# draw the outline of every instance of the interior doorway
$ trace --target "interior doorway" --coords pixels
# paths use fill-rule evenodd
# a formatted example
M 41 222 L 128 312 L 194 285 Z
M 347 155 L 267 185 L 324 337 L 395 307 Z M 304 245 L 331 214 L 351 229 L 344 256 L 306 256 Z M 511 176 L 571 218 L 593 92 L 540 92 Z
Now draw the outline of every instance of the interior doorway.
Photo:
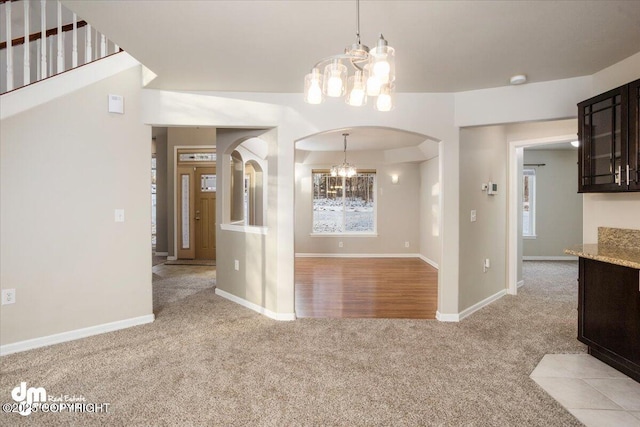
M 575 133 L 557 136 L 509 142 L 509 186 L 508 209 L 508 236 L 507 263 L 508 293 L 515 295 L 518 291 L 518 287 L 523 284 L 523 259 L 557 261 L 567 258 L 562 256 L 526 256 L 525 240 L 529 246 L 536 241 L 526 239 L 540 239 L 540 233 L 536 231 L 537 227 L 537 220 L 532 215 L 543 217 L 527 204 L 534 203 L 542 210 L 546 204 L 541 200 L 536 201 L 536 192 L 540 196 L 546 194 L 547 210 L 555 212 L 554 222 L 558 224 L 563 223 L 558 215 L 567 213 L 562 209 L 558 213 L 558 204 L 549 202 L 548 192 L 535 183 L 541 178 L 546 169 L 554 168 L 545 162 L 540 162 L 529 163 L 525 162 L 525 149 L 536 151 L 543 149 L 549 152 L 563 149 L 576 139 Z M 568 172 L 569 177 L 561 177 L 559 173 L 554 174 L 549 171 L 555 180 L 561 179 L 561 183 L 569 182 L 573 183 L 572 177 L 577 176 L 577 169 L 571 168 L 571 161 L 562 171 Z M 573 239 L 569 245 L 580 243 L 581 234 Z M 528 189 L 530 201 L 524 196 Z M 556 240 L 560 238 L 562 233 L 558 232 L 556 236 Z M 578 217 L 582 218 L 581 205 Z M 558 187 L 560 182 L 555 183 L 554 187 Z M 529 183 L 528 188 L 522 183 Z M 538 242 L 538 246 L 542 246 L 542 242 Z

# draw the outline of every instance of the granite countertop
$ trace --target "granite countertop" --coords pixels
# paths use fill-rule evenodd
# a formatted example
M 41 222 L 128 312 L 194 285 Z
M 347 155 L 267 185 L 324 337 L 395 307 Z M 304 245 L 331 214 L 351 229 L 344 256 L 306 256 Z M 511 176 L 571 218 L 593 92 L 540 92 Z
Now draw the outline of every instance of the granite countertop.
M 565 250 L 565 253 L 580 257 L 638 269 L 640 269 L 640 230 L 598 227 L 598 243 L 578 245 Z
M 609 263 L 633 268 L 640 269 L 640 250 L 636 249 L 598 244 L 586 244 L 582 245 L 577 245 L 569 249 L 565 249 L 565 253 L 581 257 Z

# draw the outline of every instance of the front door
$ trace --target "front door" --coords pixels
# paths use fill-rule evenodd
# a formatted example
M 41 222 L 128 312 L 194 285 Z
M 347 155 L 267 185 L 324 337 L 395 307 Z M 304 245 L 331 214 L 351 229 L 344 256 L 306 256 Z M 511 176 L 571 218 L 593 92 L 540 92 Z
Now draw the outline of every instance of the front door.
M 216 258 L 216 167 L 197 167 L 195 171 L 195 178 L 194 183 L 196 187 L 195 196 L 194 218 L 195 222 L 195 258 L 212 260 Z

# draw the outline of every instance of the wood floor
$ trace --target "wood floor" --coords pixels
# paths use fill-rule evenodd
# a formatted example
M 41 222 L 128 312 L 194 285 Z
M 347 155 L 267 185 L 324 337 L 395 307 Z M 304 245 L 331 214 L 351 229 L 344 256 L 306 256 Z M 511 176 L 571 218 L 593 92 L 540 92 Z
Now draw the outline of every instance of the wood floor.
M 295 264 L 295 300 L 297 317 L 336 318 L 409 318 L 434 319 L 437 307 L 437 270 L 428 264 L 417 258 L 297 258 Z

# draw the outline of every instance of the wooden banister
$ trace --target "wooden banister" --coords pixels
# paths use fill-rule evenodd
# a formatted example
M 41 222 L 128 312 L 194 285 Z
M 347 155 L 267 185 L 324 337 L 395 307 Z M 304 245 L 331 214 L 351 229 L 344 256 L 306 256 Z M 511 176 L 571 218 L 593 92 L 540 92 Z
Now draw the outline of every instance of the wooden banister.
M 25 43 L 25 36 L 13 39 L 11 45 L 14 46 L 20 45 Z M 40 32 L 29 34 L 29 42 L 41 39 L 42 33 Z M 53 36 L 58 34 L 58 28 L 53 28 L 46 31 L 46 37 Z M 73 24 L 67 24 L 62 27 L 62 32 L 67 32 L 73 30 Z M 81 20 L 83 21 L 78 21 L 76 26 L 78 29 L 83 27 L 87 25 L 87 21 Z M 7 49 L 7 42 L 0 42 L 0 50 Z M 6 1 L 8 0 L 0 0 L 0 3 Z

